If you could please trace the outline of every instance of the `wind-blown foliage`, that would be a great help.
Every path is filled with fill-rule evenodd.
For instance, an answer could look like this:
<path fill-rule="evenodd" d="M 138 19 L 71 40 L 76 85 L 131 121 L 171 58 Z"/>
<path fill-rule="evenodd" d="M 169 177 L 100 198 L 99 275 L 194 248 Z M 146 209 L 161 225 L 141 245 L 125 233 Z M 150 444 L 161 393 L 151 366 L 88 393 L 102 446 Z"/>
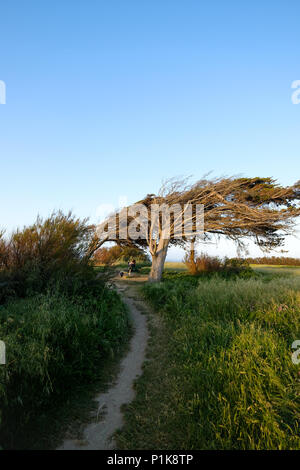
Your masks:
<path fill-rule="evenodd" d="M 86 219 L 82 220 L 78 219 L 70 212 L 65 215 L 60 211 L 54 213 L 48 218 L 44 220 L 39 216 L 34 224 L 21 230 L 15 230 L 7 240 L 3 236 L 0 240 L 0 288 L 0 303 L 9 295 L 25 296 L 31 293 L 40 292 L 49 287 L 49 283 L 62 283 L 71 290 L 74 279 L 91 280 L 95 277 L 88 255 L 90 245 L 94 229 L 88 224 Z"/>
<path fill-rule="evenodd" d="M 182 245 L 199 236 L 196 230 L 196 206 L 202 204 L 204 209 L 204 240 L 222 236 L 232 239 L 242 246 L 244 238 L 251 238 L 263 249 L 269 249 L 282 245 L 286 234 L 292 233 L 295 219 L 300 213 L 299 201 L 300 197 L 300 182 L 288 187 L 281 186 L 271 178 L 221 178 L 212 180 L 203 179 L 191 185 L 187 184 L 186 180 L 181 181 L 171 180 L 163 186 L 158 195 L 150 194 L 136 204 L 142 204 L 148 212 L 148 219 L 140 226 L 140 238 L 132 240 L 129 235 L 124 239 L 124 230 L 121 213 L 112 216 L 102 225 L 107 227 L 107 231 L 102 238 L 94 241 L 96 249 L 107 241 L 117 241 L 117 243 L 149 248 L 152 259 L 152 270 L 149 277 L 153 280 L 160 280 L 167 251 L 169 245 Z M 177 235 L 182 232 L 183 224 L 182 217 L 173 217 L 170 227 L 164 228 L 163 218 L 158 211 L 155 219 L 151 214 L 151 209 L 155 204 L 161 206 L 165 204 L 169 207 L 175 204 L 181 206 L 181 215 L 185 216 L 187 203 L 193 207 L 192 213 L 185 222 L 190 222 L 192 231 L 187 234 L 183 232 L 183 237 L 179 239 Z M 134 215 L 130 215 L 127 220 L 128 226 L 134 219 Z M 109 228 L 117 222 L 116 231 Z"/>

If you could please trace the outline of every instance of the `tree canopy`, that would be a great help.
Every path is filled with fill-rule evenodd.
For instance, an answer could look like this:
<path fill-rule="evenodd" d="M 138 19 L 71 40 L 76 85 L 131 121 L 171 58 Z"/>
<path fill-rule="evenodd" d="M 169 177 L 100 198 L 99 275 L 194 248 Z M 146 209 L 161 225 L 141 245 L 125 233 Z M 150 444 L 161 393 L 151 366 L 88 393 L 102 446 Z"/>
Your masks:
<path fill-rule="evenodd" d="M 235 241 L 242 247 L 244 238 L 251 238 L 263 249 L 267 250 L 283 245 L 285 236 L 293 232 L 296 218 L 300 215 L 300 181 L 289 187 L 280 186 L 273 178 L 251 178 L 226 177 L 213 179 L 202 179 L 191 185 L 187 179 L 179 180 L 173 179 L 166 182 L 157 194 L 149 194 L 142 200 L 112 215 L 98 228 L 94 243 L 95 249 L 107 241 L 114 241 L 121 245 L 147 247 L 152 257 L 152 268 L 149 280 L 160 280 L 168 247 L 172 245 L 179 245 L 183 246 L 192 239 L 199 239 L 208 240 L 214 237 L 225 236 Z M 164 222 L 164 208 L 171 208 L 176 206 L 176 212 L 171 214 L 167 231 Z M 202 207 L 205 222 L 199 231 L 198 207 Z M 132 228 L 140 235 L 132 239 Z M 185 220 L 190 228 L 186 229 Z M 177 236 L 180 231 L 182 236 Z"/>

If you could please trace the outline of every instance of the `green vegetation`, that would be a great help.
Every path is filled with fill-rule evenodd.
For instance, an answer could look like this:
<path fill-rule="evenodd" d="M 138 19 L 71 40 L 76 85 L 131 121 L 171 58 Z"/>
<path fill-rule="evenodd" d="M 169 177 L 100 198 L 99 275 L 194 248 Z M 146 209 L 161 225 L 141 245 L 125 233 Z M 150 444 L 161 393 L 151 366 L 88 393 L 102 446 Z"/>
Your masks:
<path fill-rule="evenodd" d="M 187 267 L 186 267 L 185 263 L 181 262 L 165 262 L 164 269 L 165 272 L 177 270 L 175 271 L 187 271 Z"/>
<path fill-rule="evenodd" d="M 255 264 L 251 264 L 248 266 L 257 273 L 269 274 L 270 276 L 274 277 L 275 275 L 279 275 L 283 276 L 290 275 L 294 276 L 300 275 L 300 267 L 291 265 L 275 265 L 261 264 L 257 265 Z M 184 262 L 165 262 L 165 268 L 164 272 L 166 278 L 166 273 L 170 274 L 181 273 L 186 272 L 187 275 L 188 268 Z M 230 258 L 228 261 L 232 261 Z"/>
<path fill-rule="evenodd" d="M 76 293 L 74 289 L 81 291 L 91 282 L 95 280 L 95 274 L 89 259 L 89 253 L 94 232 L 93 226 L 88 225 L 87 220 L 77 219 L 71 212 L 65 215 L 60 211 L 43 220 L 39 216 L 34 224 L 21 230 L 15 230 L 8 239 L 0 235 L 0 304 L 14 297 L 26 297 L 45 291 L 51 286 L 59 284 L 63 290 L 71 295 Z"/>
<path fill-rule="evenodd" d="M 124 263 L 127 264 L 128 260 L 134 259 L 140 263 L 145 263 L 150 264 L 150 260 L 149 257 L 145 251 L 137 247 L 124 246 L 114 245 L 109 248 L 100 248 L 95 252 L 93 257 L 93 261 L 95 265 L 108 265 Z"/>
<path fill-rule="evenodd" d="M 300 449 L 299 419 L 300 401 L 298 367 L 291 362 L 291 343 L 300 337 L 300 278 L 291 274 L 300 272 L 298 267 L 257 266 L 253 269 L 241 260 L 220 260 L 203 256 L 196 260 L 197 269 L 192 276 L 183 263 L 167 263 L 162 283 L 144 284 L 143 293 L 158 313 L 152 320 L 149 359 L 146 363 L 143 376 L 137 382 L 137 396 L 126 412 L 127 425 L 118 435 L 120 448 L 211 449 Z M 7 239 L 0 235 L 0 339 L 6 343 L 7 364 L 0 367 L 0 446 L 5 449 L 32 448 L 32 428 L 37 437 L 36 448 L 40 448 L 39 435 L 54 409 L 68 421 L 67 405 L 81 387 L 86 390 L 102 378 L 108 363 L 122 352 L 130 333 L 127 310 L 116 292 L 106 286 L 116 267 L 96 266 L 92 260 L 94 228 L 71 215 L 58 212 L 43 220 L 39 218 L 32 226 L 16 232 Z M 127 266 L 124 257 L 141 254 L 137 276 L 142 278 L 151 269 L 142 252 L 127 249 L 119 267 Z M 107 254 L 116 256 L 116 247 Z"/>
<path fill-rule="evenodd" d="M 152 319 L 152 335 L 149 352 L 149 360 L 146 364 L 143 377 L 137 382 L 137 399 L 126 411 L 126 424 L 118 439 L 121 448 L 208 449 L 300 449 L 299 416 L 300 408 L 299 367 L 291 362 L 291 343 L 300 337 L 300 278 L 278 277 L 270 280 L 270 276 L 246 279 L 223 279 L 216 275 L 212 277 L 191 277 L 183 273 L 157 284 L 145 285 L 143 291 L 146 298 L 160 315 Z"/>
<path fill-rule="evenodd" d="M 261 272 L 265 274 L 276 275 L 285 275 L 283 276 L 289 275 L 296 276 L 300 275 L 300 267 L 288 266 L 283 265 L 283 266 L 277 265 L 279 266 L 273 265 L 251 265 L 252 269 L 253 269 L 257 272 Z"/>
<path fill-rule="evenodd" d="M 89 252 L 93 231 L 87 223 L 74 218 L 73 214 L 56 213 L 44 221 L 38 218 L 34 225 L 12 234 L 10 239 L 0 241 L 0 275 L 2 283 L 0 287 L 0 339 L 6 343 L 7 363 L 0 367 L 0 447 L 7 449 L 24 447 L 24 441 L 29 442 L 27 434 L 36 423 L 54 407 L 64 407 L 75 388 L 83 384 L 87 388 L 99 379 L 106 360 L 119 354 L 130 334 L 130 327 L 127 309 L 116 292 L 105 285 L 109 277 L 105 270 L 99 275 L 89 261 Z M 42 425 L 48 422 L 44 419 Z"/>
<path fill-rule="evenodd" d="M 212 257 L 202 252 L 201 255 L 195 258 L 195 255 L 186 255 L 185 260 L 185 264 L 187 267 L 189 274 L 194 276 L 198 276 L 210 274 L 217 274 L 223 277 L 228 278 L 232 277 L 237 276 L 245 278 L 256 277 L 255 273 L 252 269 L 247 261 L 241 258 L 224 258 L 224 260 L 216 256 Z"/>
<path fill-rule="evenodd" d="M 6 344 L 8 365 L 0 367 L 0 398 L 1 420 L 0 433 L 2 446 L 6 448 L 15 444 L 16 432 L 18 428 L 26 426 L 42 411 L 54 402 L 62 404 L 63 400 L 67 398 L 71 389 L 81 383 L 89 384 L 97 379 L 102 362 L 105 358 L 117 353 L 128 336 L 129 327 L 127 313 L 116 292 L 100 286 L 97 293 L 92 293 L 84 298 L 71 300 L 59 291 L 50 292 L 25 299 L 11 301 L 0 308 L 0 337 Z"/>

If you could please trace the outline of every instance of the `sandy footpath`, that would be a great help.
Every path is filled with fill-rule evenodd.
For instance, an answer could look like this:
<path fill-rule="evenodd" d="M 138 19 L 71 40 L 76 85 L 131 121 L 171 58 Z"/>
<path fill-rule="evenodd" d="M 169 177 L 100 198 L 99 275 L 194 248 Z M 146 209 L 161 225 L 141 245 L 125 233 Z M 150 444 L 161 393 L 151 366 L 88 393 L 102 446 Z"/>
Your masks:
<path fill-rule="evenodd" d="M 122 282 L 117 282 L 116 286 L 124 302 L 128 306 L 134 330 L 130 343 L 130 348 L 126 356 L 121 360 L 120 371 L 115 381 L 108 390 L 104 393 L 99 394 L 95 399 L 98 404 L 98 411 L 94 421 L 85 428 L 83 432 L 83 437 L 80 441 L 76 440 L 65 440 L 58 450 L 107 450 L 115 448 L 115 443 L 112 437 L 115 431 L 121 428 L 123 424 L 123 416 L 121 410 L 122 405 L 130 403 L 134 399 L 135 393 L 133 387 L 135 379 L 142 374 L 142 367 L 145 357 L 145 353 L 148 337 L 147 316 L 140 311 L 138 305 L 142 302 L 135 299 L 135 290 L 133 286 L 129 286 Z"/>

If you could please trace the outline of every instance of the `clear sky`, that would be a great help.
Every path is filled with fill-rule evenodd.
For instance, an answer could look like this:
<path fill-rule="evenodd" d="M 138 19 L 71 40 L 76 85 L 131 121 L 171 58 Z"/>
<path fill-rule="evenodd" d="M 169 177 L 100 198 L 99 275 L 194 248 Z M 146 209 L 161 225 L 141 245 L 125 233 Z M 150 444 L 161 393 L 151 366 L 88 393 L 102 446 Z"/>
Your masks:
<path fill-rule="evenodd" d="M 0 4 L 0 79 L 6 83 L 7 91 L 6 105 L 0 105 L 0 149 L 1 169 L 0 192 L 0 226 L 9 229 L 33 222 L 38 213 L 46 217 L 53 209 L 73 210 L 78 216 L 88 216 L 96 222 L 101 204 L 118 204 L 119 197 L 126 196 L 131 203 L 158 189 L 162 180 L 171 176 L 194 175 L 195 180 L 210 171 L 215 175 L 273 176 L 286 185 L 300 179 L 300 150 L 299 146 L 300 106 L 291 104 L 292 82 L 300 78 L 300 0 L 223 1 L 179 0 L 2 0 Z M 300 256 L 299 241 L 293 240 L 289 245 L 291 255 Z M 232 253 L 230 246 L 222 243 L 217 251 L 221 254 Z"/>

